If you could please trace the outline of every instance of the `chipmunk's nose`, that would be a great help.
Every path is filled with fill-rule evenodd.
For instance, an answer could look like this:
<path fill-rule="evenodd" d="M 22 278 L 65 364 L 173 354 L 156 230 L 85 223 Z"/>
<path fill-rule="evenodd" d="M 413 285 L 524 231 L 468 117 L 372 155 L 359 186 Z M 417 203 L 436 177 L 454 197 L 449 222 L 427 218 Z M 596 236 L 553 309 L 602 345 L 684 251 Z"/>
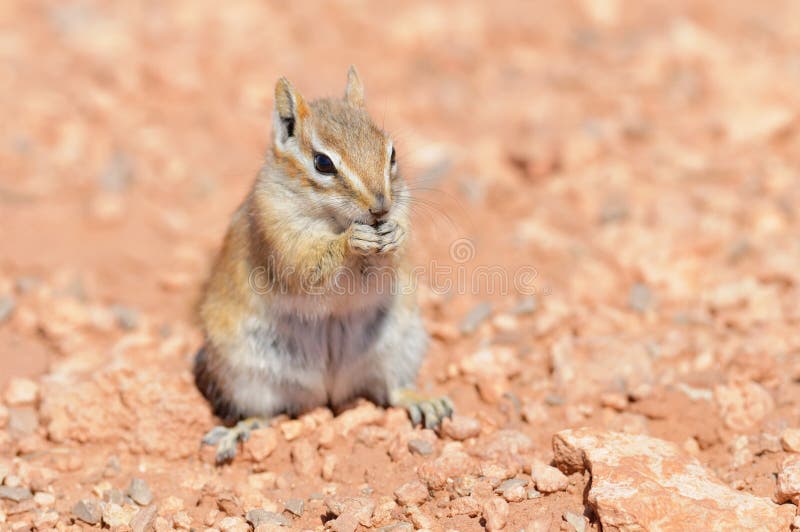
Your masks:
<path fill-rule="evenodd" d="M 369 210 L 370 214 L 377 218 L 379 218 L 385 215 L 389 212 L 391 206 L 391 202 L 387 200 L 383 193 L 377 193 L 375 196 L 375 200 L 372 207 Z"/>

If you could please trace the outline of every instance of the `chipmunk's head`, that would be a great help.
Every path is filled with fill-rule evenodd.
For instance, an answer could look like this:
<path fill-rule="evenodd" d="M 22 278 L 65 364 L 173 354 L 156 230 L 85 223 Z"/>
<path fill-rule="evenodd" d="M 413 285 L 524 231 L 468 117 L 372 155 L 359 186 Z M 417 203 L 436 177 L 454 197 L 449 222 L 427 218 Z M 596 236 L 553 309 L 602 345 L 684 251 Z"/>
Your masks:
<path fill-rule="evenodd" d="M 394 146 L 388 135 L 373 123 L 365 108 L 363 86 L 356 70 L 350 66 L 344 98 L 324 99 L 306 102 L 286 78 L 278 79 L 275 90 L 274 133 L 274 150 L 276 163 L 281 166 L 284 174 L 293 181 L 294 187 L 308 196 L 311 208 L 318 209 L 332 216 L 343 225 L 356 221 L 371 224 L 385 218 L 394 207 L 396 197 L 403 186 L 399 179 Z"/>

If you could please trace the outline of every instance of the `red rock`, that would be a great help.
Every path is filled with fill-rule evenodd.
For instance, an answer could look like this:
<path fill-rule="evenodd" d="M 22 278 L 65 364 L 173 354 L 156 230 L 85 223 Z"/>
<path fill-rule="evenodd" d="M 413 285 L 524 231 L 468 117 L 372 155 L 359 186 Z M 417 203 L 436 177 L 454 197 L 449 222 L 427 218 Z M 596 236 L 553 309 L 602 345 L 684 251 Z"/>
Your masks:
<path fill-rule="evenodd" d="M 322 463 L 321 470 L 321 475 L 323 479 L 327 481 L 332 481 L 338 461 L 338 457 L 333 454 L 329 454 L 324 456 Z"/>
<path fill-rule="evenodd" d="M 418 480 L 414 480 L 399 487 L 394 491 L 394 494 L 398 503 L 403 506 L 416 505 L 420 505 L 428 499 L 429 495 L 426 485 Z"/>
<path fill-rule="evenodd" d="M 301 477 L 316 477 L 320 475 L 321 467 L 321 461 L 316 446 L 307 440 L 299 440 L 292 445 L 291 450 L 291 455 L 295 470 Z"/>
<path fill-rule="evenodd" d="M 494 490 L 503 497 L 507 502 L 520 502 L 527 499 L 527 491 L 526 487 L 528 483 L 526 479 L 513 478 L 503 482 Z"/>
<path fill-rule="evenodd" d="M 462 515 L 469 515 L 470 517 L 474 517 L 480 514 L 482 509 L 480 504 L 477 499 L 470 495 L 466 496 L 458 497 L 451 501 L 449 507 L 449 516 Z"/>
<path fill-rule="evenodd" d="M 752 427 L 764 419 L 769 412 L 774 409 L 774 401 L 768 391 L 757 383 L 750 381 L 735 381 L 725 386 L 717 386 L 714 391 L 715 398 L 720 407 L 724 422 L 730 428 L 737 431 L 744 431 Z"/>
<path fill-rule="evenodd" d="M 504 499 L 494 496 L 485 502 L 483 506 L 483 516 L 486 522 L 485 529 L 490 532 L 502 530 L 506 526 L 509 515 L 509 505 Z"/>
<path fill-rule="evenodd" d="M 432 461 L 421 464 L 418 468 L 417 473 L 419 478 L 432 490 L 439 490 L 445 487 L 448 479 L 474 473 L 477 469 L 477 464 L 474 459 L 462 450 L 461 444 L 457 443 L 452 443 L 444 446 L 441 456 Z"/>
<path fill-rule="evenodd" d="M 531 475 L 534 480 L 537 490 L 543 493 L 551 493 L 566 490 L 569 484 L 568 478 L 560 471 L 556 468 L 540 462 L 535 462 L 532 466 L 531 471 Z"/>
<path fill-rule="evenodd" d="M 333 447 L 334 440 L 336 439 L 336 432 L 334 428 L 331 424 L 326 424 L 321 426 L 319 431 L 318 442 L 320 447 L 325 449 L 329 449 Z"/>
<path fill-rule="evenodd" d="M 796 505 L 800 504 L 800 457 L 796 456 L 788 456 L 782 463 L 780 472 L 778 474 L 775 498 L 776 502 L 781 503 L 789 501 Z"/>
<path fill-rule="evenodd" d="M 157 513 L 157 506 L 153 504 L 141 509 L 134 517 L 130 523 L 132 532 L 147 532 L 152 526 L 155 520 Z"/>
<path fill-rule="evenodd" d="M 721 482 L 695 459 L 683 453 L 677 445 L 657 439 L 644 436 L 580 429 L 562 431 L 554 436 L 553 443 L 556 465 L 565 472 L 588 470 L 591 474 L 591 487 L 586 497 L 604 529 L 629 531 L 658 529 L 693 530 L 734 530 L 755 529 L 771 531 L 786 530 L 791 522 L 794 512 L 793 507 L 778 506 L 768 500 L 734 490 Z"/>
<path fill-rule="evenodd" d="M 372 516 L 376 506 L 375 501 L 369 498 L 363 497 L 346 497 L 330 496 L 325 498 L 325 505 L 332 514 L 338 517 L 343 516 L 352 516 L 363 526 L 368 527 L 372 527 Z M 348 523 L 350 519 L 345 519 Z"/>
<path fill-rule="evenodd" d="M 325 525 L 333 532 L 355 532 L 359 525 L 359 520 L 352 514 L 348 513 L 344 513 Z"/>
<path fill-rule="evenodd" d="M 244 449 L 245 455 L 256 462 L 260 462 L 264 460 L 274 452 L 278 445 L 278 437 L 277 432 L 274 428 L 268 427 L 256 429 L 252 431 L 249 438 L 244 444 Z"/>
<path fill-rule="evenodd" d="M 292 441 L 296 439 L 302 435 L 305 431 L 305 424 L 299 420 L 295 419 L 293 420 L 288 420 L 280 424 L 279 428 L 283 434 L 284 438 L 288 441 Z"/>
<path fill-rule="evenodd" d="M 542 404 L 537 401 L 528 400 L 524 402 L 521 410 L 521 414 L 524 421 L 532 425 L 537 426 L 545 422 L 548 418 L 548 413 L 546 408 Z"/>
<path fill-rule="evenodd" d="M 406 509 L 406 513 L 409 518 L 416 528 L 418 530 L 428 530 L 435 531 L 442 530 L 442 528 L 433 518 L 416 506 L 411 506 Z"/>
<path fill-rule="evenodd" d="M 479 468 L 480 474 L 485 477 L 491 479 L 496 479 L 498 482 L 503 480 L 510 479 L 520 472 L 521 468 L 519 465 L 509 461 L 503 462 L 485 461 L 480 463 Z"/>
<path fill-rule="evenodd" d="M 361 403 L 360 405 L 345 411 L 333 420 L 338 433 L 344 436 L 348 435 L 356 429 L 364 425 L 375 424 L 380 423 L 384 415 L 381 410 L 371 403 Z"/>
<path fill-rule="evenodd" d="M 479 394 L 482 400 L 488 404 L 493 405 L 497 404 L 502 399 L 504 394 L 508 391 L 510 385 L 506 377 L 502 375 L 494 374 L 482 374 L 477 376 L 477 386 Z"/>
<path fill-rule="evenodd" d="M 462 441 L 479 435 L 481 430 L 481 424 L 477 419 L 470 417 L 456 414 L 449 418 L 444 419 L 441 426 L 442 434 L 447 437 L 458 441 Z"/>
<path fill-rule="evenodd" d="M 35 403 L 39 396 L 39 388 L 38 384 L 31 380 L 26 378 L 13 378 L 9 383 L 5 393 L 5 400 L 8 406 L 20 406 L 31 405 Z"/>
<path fill-rule="evenodd" d="M 622 411 L 626 409 L 628 405 L 628 399 L 625 394 L 618 392 L 606 392 L 600 395 L 600 401 L 602 406 L 613 409 L 618 411 Z"/>
<path fill-rule="evenodd" d="M 523 456 L 532 453 L 534 449 L 533 441 L 525 434 L 521 432 L 513 430 L 500 430 L 482 439 L 483 446 L 479 445 L 475 452 L 481 457 L 485 459 L 506 459 L 519 462 Z"/>
<path fill-rule="evenodd" d="M 785 429 L 781 435 L 780 440 L 782 448 L 787 452 L 800 453 L 800 429 L 793 429 Z"/>
<path fill-rule="evenodd" d="M 395 501 L 390 497 L 384 496 L 379 499 L 373 512 L 372 519 L 372 523 L 374 527 L 382 527 L 387 525 L 395 520 L 395 514 L 399 507 Z"/>

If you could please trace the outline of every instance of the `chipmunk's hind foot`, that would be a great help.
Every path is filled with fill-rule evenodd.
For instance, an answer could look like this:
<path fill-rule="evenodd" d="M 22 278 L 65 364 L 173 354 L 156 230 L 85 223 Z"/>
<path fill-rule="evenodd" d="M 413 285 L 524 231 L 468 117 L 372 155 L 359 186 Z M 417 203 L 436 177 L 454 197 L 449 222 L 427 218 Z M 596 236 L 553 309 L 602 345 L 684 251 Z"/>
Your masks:
<path fill-rule="evenodd" d="M 421 425 L 429 429 L 434 429 L 438 428 L 444 419 L 452 416 L 454 409 L 452 401 L 446 397 L 430 397 L 411 389 L 405 388 L 391 392 L 390 402 L 392 406 L 400 407 L 406 410 L 413 425 Z"/>
<path fill-rule="evenodd" d="M 252 431 L 268 425 L 268 420 L 260 418 L 248 418 L 237 423 L 233 427 L 219 426 L 215 427 L 205 434 L 201 441 L 202 445 L 216 445 L 216 453 L 215 460 L 217 465 L 220 465 L 231 462 L 236 456 L 239 442 L 247 441 Z"/>

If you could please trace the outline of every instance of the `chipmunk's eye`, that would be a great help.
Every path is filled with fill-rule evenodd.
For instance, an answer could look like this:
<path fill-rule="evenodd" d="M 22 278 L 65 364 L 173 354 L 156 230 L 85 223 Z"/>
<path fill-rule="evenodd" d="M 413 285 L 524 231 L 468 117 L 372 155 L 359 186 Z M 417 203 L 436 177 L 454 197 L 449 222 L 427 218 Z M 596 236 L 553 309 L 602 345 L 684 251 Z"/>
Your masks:
<path fill-rule="evenodd" d="M 392 166 L 396 164 L 396 152 L 394 147 L 392 147 L 392 149 L 390 159 L 390 165 L 392 165 Z"/>
<path fill-rule="evenodd" d="M 319 172 L 323 174 L 336 174 L 337 171 L 335 166 L 331 159 L 327 155 L 320 153 L 314 153 L 314 163 L 315 169 Z"/>

